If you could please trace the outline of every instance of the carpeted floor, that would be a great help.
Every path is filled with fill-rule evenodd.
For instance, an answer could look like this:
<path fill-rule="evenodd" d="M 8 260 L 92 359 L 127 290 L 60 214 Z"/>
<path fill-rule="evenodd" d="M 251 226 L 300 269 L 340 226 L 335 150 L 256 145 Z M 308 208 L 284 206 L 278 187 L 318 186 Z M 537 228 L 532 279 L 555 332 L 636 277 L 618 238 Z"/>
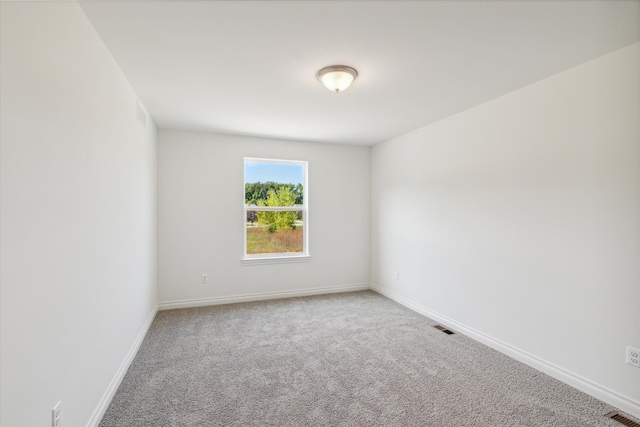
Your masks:
<path fill-rule="evenodd" d="M 520 426 L 532 427 L 551 426 L 622 426 L 602 416 L 614 408 L 460 334 L 447 335 L 431 327 L 434 322 L 374 292 L 357 292 L 165 311 L 159 312 L 101 423 L 101 427 L 130 426 L 157 427 L 194 426 Z"/>

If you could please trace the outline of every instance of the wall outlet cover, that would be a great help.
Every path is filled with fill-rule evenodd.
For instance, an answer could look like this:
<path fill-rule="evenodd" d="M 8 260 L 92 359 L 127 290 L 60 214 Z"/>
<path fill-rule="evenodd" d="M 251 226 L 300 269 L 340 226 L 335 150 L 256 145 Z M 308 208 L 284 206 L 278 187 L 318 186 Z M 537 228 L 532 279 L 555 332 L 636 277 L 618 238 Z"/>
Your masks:
<path fill-rule="evenodd" d="M 60 427 L 62 426 L 61 421 L 61 401 L 59 401 L 54 407 L 52 410 L 52 427 Z"/>
<path fill-rule="evenodd" d="M 640 368 L 640 350 L 637 349 L 632 347 L 627 346 L 626 350 L 626 363 L 636 367 Z"/>

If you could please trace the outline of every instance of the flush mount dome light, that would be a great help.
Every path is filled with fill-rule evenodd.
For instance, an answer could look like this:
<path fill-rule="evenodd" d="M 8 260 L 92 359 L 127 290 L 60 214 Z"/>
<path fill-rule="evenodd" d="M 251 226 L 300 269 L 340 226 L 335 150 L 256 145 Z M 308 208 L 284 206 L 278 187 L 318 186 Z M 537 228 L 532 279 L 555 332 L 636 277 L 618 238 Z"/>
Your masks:
<path fill-rule="evenodd" d="M 329 90 L 336 93 L 346 90 L 358 76 L 357 71 L 353 68 L 347 66 L 337 65 L 329 66 L 322 69 L 317 73 L 317 77 L 323 84 Z"/>

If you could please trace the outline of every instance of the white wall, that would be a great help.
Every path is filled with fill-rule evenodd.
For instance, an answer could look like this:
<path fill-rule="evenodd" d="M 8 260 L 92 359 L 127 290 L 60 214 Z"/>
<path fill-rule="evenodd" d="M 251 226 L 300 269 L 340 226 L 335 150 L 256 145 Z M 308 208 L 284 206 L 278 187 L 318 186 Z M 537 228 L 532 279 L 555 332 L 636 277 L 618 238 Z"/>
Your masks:
<path fill-rule="evenodd" d="M 2 2 L 1 6 L 1 277 L 1 425 L 8 427 L 51 427 L 51 408 L 61 399 L 64 427 L 86 426 L 154 308 L 156 303 L 155 204 L 155 125 L 148 119 L 146 129 L 136 122 L 136 95 L 76 2 Z"/>
<path fill-rule="evenodd" d="M 640 417 L 640 370 L 625 363 L 625 345 L 640 346 L 640 44 L 636 44 L 377 146 L 372 150 L 372 282 L 410 305 L 438 315 L 493 341 L 552 368 L 560 368 L 560 373 L 586 385 L 590 392 L 617 402 Z"/>
<path fill-rule="evenodd" d="M 370 148 L 363 147 L 284 141 L 200 133 L 160 130 L 158 134 L 158 215 L 159 301 L 163 303 L 199 299 L 218 299 L 229 301 L 228 297 L 269 293 L 298 291 L 369 283 L 369 210 L 370 188 Z M 311 260 L 307 263 L 243 266 L 244 210 L 243 157 L 308 160 L 309 194 L 309 239 Z M 200 284 L 202 273 L 209 274 L 209 284 Z"/>

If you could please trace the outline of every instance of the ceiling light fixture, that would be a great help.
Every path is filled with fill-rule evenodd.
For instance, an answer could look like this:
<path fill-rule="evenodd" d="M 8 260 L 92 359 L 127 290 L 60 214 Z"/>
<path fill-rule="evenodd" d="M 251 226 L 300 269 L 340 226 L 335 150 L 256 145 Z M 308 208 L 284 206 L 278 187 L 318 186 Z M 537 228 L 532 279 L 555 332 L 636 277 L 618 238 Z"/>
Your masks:
<path fill-rule="evenodd" d="M 333 66 L 329 66 L 322 69 L 317 73 L 317 77 L 323 84 L 329 90 L 336 93 L 346 90 L 358 76 L 357 71 L 353 68 L 341 65 L 335 65 Z"/>

